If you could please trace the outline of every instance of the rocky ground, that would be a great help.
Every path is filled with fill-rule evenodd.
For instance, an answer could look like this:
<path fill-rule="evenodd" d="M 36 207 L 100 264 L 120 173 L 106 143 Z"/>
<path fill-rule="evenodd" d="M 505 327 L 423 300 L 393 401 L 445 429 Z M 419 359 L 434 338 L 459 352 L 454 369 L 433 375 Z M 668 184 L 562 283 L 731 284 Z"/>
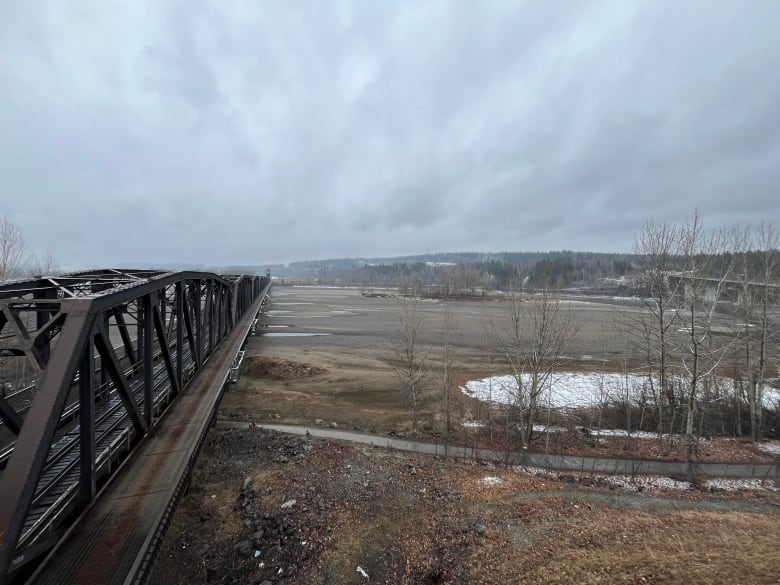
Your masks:
<path fill-rule="evenodd" d="M 780 498 L 777 491 L 757 489 L 738 492 L 667 488 L 663 482 L 634 492 L 608 479 L 507 469 L 475 462 L 457 461 L 252 429 L 216 429 L 209 436 L 190 488 L 171 527 L 151 582 L 165 585 L 208 583 L 262 584 L 269 583 L 656 583 L 679 582 L 714 583 L 771 583 L 776 577 L 780 554 L 776 533 L 780 524 Z"/>

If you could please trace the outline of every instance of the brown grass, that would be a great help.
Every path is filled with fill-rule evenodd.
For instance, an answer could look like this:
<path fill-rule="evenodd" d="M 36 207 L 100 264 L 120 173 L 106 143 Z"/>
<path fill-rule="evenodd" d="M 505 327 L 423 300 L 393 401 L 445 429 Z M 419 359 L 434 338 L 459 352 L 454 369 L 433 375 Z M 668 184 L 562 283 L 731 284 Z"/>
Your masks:
<path fill-rule="evenodd" d="M 780 550 L 777 516 L 735 512 L 685 511 L 663 514 L 651 514 L 643 512 L 611 512 L 556 536 L 553 542 L 544 542 L 530 551 L 507 556 L 500 568 L 512 577 L 509 581 L 497 580 L 489 582 L 546 583 L 693 583 L 704 584 L 737 583 L 777 583 Z"/>
<path fill-rule="evenodd" d="M 306 378 L 326 374 L 328 370 L 326 368 L 308 363 L 289 360 L 272 356 L 252 356 L 247 359 L 246 374 L 256 378 L 268 378 L 274 380 L 284 380 Z"/>

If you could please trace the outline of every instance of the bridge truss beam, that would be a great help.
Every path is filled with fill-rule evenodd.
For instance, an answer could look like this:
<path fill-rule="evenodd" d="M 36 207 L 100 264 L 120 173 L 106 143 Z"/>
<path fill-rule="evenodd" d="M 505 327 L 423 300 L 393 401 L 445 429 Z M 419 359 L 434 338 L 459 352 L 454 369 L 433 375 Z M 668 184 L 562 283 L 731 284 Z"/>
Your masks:
<path fill-rule="evenodd" d="M 83 509 L 94 499 L 99 488 L 112 479 L 123 460 L 134 450 L 241 317 L 270 284 L 268 277 L 221 275 L 204 272 L 174 272 L 108 269 L 0 284 L 0 502 L 0 583 L 49 550 Z"/>

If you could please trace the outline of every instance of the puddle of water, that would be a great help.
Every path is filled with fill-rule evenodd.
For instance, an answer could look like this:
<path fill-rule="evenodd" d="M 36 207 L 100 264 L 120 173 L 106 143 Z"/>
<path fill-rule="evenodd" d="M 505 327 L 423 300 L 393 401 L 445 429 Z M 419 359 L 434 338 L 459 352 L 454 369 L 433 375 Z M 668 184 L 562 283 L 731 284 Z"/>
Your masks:
<path fill-rule="evenodd" d="M 265 337 L 307 337 L 324 336 L 328 336 L 332 334 L 328 333 L 319 333 L 297 332 L 275 332 L 273 333 L 263 333 L 262 335 Z"/>

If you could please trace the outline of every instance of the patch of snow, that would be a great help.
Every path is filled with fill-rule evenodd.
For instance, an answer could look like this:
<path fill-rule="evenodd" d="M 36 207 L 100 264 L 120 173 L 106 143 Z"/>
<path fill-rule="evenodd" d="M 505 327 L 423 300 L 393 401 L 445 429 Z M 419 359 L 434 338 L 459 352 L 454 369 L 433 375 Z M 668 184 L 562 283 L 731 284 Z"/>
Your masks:
<path fill-rule="evenodd" d="M 489 485 L 496 485 L 501 483 L 501 479 L 497 477 L 493 476 L 487 476 L 483 478 L 482 478 L 481 482 L 484 484 Z"/>
<path fill-rule="evenodd" d="M 735 479 L 721 478 L 708 480 L 704 482 L 704 486 L 711 489 L 718 489 L 731 492 L 732 491 L 779 491 L 773 480 L 749 479 Z"/>
<path fill-rule="evenodd" d="M 519 473 L 556 480 L 562 475 L 569 475 L 579 479 L 586 478 L 597 484 L 614 486 L 629 491 L 668 490 L 684 491 L 691 489 L 691 484 L 686 481 L 680 481 L 658 475 L 618 475 L 592 474 L 585 472 L 569 471 L 561 472 L 535 467 L 517 466 L 512 469 Z M 780 491 L 776 482 L 774 480 L 718 478 L 707 480 L 702 484 L 708 489 L 720 489 L 726 491 Z"/>
<path fill-rule="evenodd" d="M 780 408 L 780 388 L 773 388 L 765 388 L 763 396 L 763 403 L 765 407 L 771 409 L 775 409 Z"/>
<path fill-rule="evenodd" d="M 552 407 L 585 407 L 612 399 L 616 399 L 634 394 L 635 390 L 647 382 L 647 377 L 634 374 L 561 372 L 554 375 L 552 381 L 542 392 L 540 403 Z M 461 388 L 463 393 L 481 400 L 501 404 L 511 404 L 517 401 L 518 385 L 514 375 L 503 375 L 467 382 L 466 386 Z M 532 381 L 530 375 L 522 375 L 521 380 L 524 386 Z"/>
<path fill-rule="evenodd" d="M 629 435 L 628 431 L 621 429 L 590 429 L 591 435 L 603 436 L 624 437 L 630 436 Z M 658 439 L 658 433 L 643 431 L 632 431 L 630 434 L 631 437 L 639 439 Z M 670 437 L 665 433 L 662 438 L 668 439 Z"/>
<path fill-rule="evenodd" d="M 615 400 L 635 400 L 648 385 L 648 380 L 646 375 L 599 372 L 559 372 L 554 374 L 540 395 L 539 403 L 550 408 L 573 408 L 588 407 Z M 516 404 L 519 398 L 518 383 L 513 375 L 500 375 L 467 382 L 461 389 L 464 394 L 486 402 L 498 404 Z M 774 409 L 780 405 L 780 388 L 765 388 L 763 402 L 767 408 Z M 523 386 L 531 385 L 531 374 L 523 374 L 520 379 Z M 724 383 L 731 383 L 724 379 Z"/>
<path fill-rule="evenodd" d="M 485 424 L 481 422 L 475 421 L 464 421 L 462 424 L 463 427 L 470 428 L 480 428 L 485 426 Z"/>
<path fill-rule="evenodd" d="M 628 491 L 655 490 L 677 490 L 682 491 L 690 489 L 691 485 L 689 482 L 676 480 L 662 476 L 642 476 L 638 475 L 634 477 L 623 475 L 605 477 L 604 479 L 614 485 Z"/>
<path fill-rule="evenodd" d="M 548 432 L 553 433 L 560 432 L 564 432 L 568 430 L 564 427 L 558 426 L 553 425 L 549 426 L 541 424 L 533 424 L 533 432 Z"/>
<path fill-rule="evenodd" d="M 758 448 L 762 451 L 776 456 L 780 456 L 780 441 L 773 441 L 769 442 L 758 443 Z"/>

